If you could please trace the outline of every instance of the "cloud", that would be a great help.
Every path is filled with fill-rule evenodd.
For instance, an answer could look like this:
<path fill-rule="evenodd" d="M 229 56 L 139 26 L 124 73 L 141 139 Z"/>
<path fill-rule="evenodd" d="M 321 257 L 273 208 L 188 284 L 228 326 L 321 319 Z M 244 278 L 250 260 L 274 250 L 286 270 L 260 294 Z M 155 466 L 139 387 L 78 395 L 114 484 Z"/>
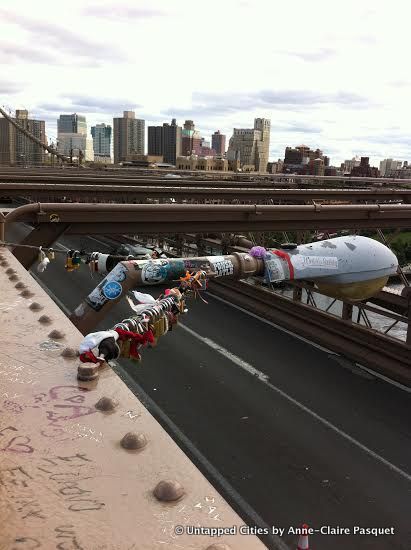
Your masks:
<path fill-rule="evenodd" d="M 359 136 L 357 139 L 361 140 L 375 144 L 388 145 L 403 145 L 408 146 L 411 150 L 411 140 L 409 135 L 403 135 L 396 133 L 387 133 L 383 134 L 371 135 Z"/>
<path fill-rule="evenodd" d="M 89 65 L 94 65 L 99 62 L 116 61 L 124 61 L 126 58 L 117 48 L 106 43 L 101 43 L 90 40 L 61 26 L 34 19 L 8 12 L 4 10 L 0 10 L 0 16 L 2 20 L 19 26 L 31 34 L 33 43 L 42 44 L 48 47 L 56 48 L 58 52 L 74 55 L 89 61 Z"/>
<path fill-rule="evenodd" d="M 34 48 L 30 45 L 27 46 L 14 44 L 9 44 L 4 42 L 0 42 L 0 63 L 6 63 L 8 64 L 16 62 L 44 63 L 53 64 L 57 63 L 55 56 L 50 54 L 46 51 L 44 51 Z"/>
<path fill-rule="evenodd" d="M 323 61 L 336 55 L 336 50 L 331 48 L 321 48 L 317 50 L 307 51 L 303 51 L 299 52 L 297 51 L 283 52 L 279 52 L 285 54 L 285 55 L 297 57 L 305 61 L 312 62 L 318 62 Z"/>
<path fill-rule="evenodd" d="M 319 127 L 301 123 L 299 124 L 295 124 L 281 125 L 275 124 L 272 126 L 272 130 L 277 131 L 296 133 L 301 133 L 305 134 L 308 133 L 321 133 L 322 129 Z"/>
<path fill-rule="evenodd" d="M 13 94 L 19 92 L 23 85 L 22 84 L 18 84 L 14 82 L 7 81 L 2 79 L 0 82 L 0 94 Z"/>
<path fill-rule="evenodd" d="M 326 104 L 341 105 L 356 108 L 368 105 L 369 101 L 364 97 L 348 92 L 341 91 L 334 93 L 325 94 L 318 92 L 299 90 L 264 90 L 257 92 L 252 92 L 248 94 L 230 94 L 192 93 L 192 108 L 187 109 L 175 108 L 168 109 L 163 113 L 168 116 L 191 117 L 204 115 L 211 116 L 221 116 L 242 111 L 261 109 L 290 109 L 311 107 Z"/>
<path fill-rule="evenodd" d="M 155 9 L 147 8 L 134 7 L 126 5 L 116 4 L 118 5 L 107 5 L 103 6 L 99 4 L 86 7 L 83 11 L 84 14 L 88 16 L 93 16 L 101 18 L 120 19 L 128 21 L 132 19 L 143 19 L 147 18 L 160 17 L 165 15 L 165 13 Z"/>
<path fill-rule="evenodd" d="M 120 114 L 115 116 L 121 116 L 123 110 L 133 110 L 141 108 L 141 105 L 137 104 L 129 98 L 105 98 L 85 96 L 73 94 L 71 95 L 62 96 L 61 103 L 44 103 L 37 106 L 43 112 L 59 113 L 66 112 L 89 113 L 93 114 L 96 113 L 105 114 L 110 116 L 116 113 Z"/>
<path fill-rule="evenodd" d="M 411 85 L 411 81 L 409 80 L 405 80 L 399 79 L 401 80 L 397 80 L 389 82 L 388 84 L 393 87 L 398 88 L 402 88 L 407 87 Z"/>

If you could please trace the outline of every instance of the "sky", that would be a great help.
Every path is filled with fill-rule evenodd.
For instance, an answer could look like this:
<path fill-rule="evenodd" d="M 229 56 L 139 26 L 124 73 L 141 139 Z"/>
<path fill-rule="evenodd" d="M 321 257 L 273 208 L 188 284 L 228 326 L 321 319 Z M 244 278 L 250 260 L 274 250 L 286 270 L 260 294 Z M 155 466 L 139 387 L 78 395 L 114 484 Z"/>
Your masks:
<path fill-rule="evenodd" d="M 233 128 L 251 128 L 255 117 L 271 118 L 270 159 L 284 158 L 284 147 L 303 144 L 324 150 L 335 166 L 356 155 L 369 156 L 373 165 L 385 158 L 411 161 L 411 74 L 408 59 L 411 6 L 410 0 L 327 0 L 281 2 L 277 0 L 209 0 L 198 2 L 183 0 L 71 0 L 67 2 L 20 0 L 0 0 L 0 104 L 8 109 L 27 108 L 32 117 L 45 120 L 47 137 L 56 139 L 56 120 L 61 113 L 86 114 L 88 126 L 103 122 L 112 124 L 112 117 L 121 116 L 123 110 L 135 110 L 137 118 L 146 119 L 146 126 L 176 119 L 181 126 L 185 119 L 192 119 L 204 137 L 208 138 L 217 129 L 231 137 Z"/>

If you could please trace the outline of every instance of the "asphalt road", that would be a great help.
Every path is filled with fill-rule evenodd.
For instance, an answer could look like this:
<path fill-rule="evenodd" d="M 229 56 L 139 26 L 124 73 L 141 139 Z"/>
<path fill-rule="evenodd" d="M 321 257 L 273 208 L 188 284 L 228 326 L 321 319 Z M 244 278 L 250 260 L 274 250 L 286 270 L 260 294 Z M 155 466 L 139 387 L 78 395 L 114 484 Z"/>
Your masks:
<path fill-rule="evenodd" d="M 158 346 L 144 352 L 142 364 L 122 362 L 124 368 L 181 431 L 268 525 L 287 529 L 305 522 L 312 527 L 376 527 L 393 528 L 395 534 L 375 537 L 371 535 L 311 535 L 309 547 L 318 550 L 342 549 L 405 550 L 411 549 L 411 454 L 410 393 L 358 370 L 352 370 L 338 357 L 316 348 L 208 294 L 208 304 L 193 300 L 180 326 L 162 338 Z M 63 257 L 59 256 L 40 277 L 46 286 L 72 311 L 86 294 L 98 284 L 99 278 L 92 279 L 85 265 L 78 272 L 66 273 L 63 267 Z M 64 246 L 105 251 L 103 244 L 90 239 L 73 238 L 60 240 Z M 101 328 L 109 328 L 117 321 L 131 314 L 126 304 L 120 304 L 110 312 Z M 286 533 L 281 539 L 291 548 L 296 548 L 297 536 Z M 28 228 L 14 227 L 8 238 L 21 238 Z M 154 296 L 161 291 L 151 288 Z"/>

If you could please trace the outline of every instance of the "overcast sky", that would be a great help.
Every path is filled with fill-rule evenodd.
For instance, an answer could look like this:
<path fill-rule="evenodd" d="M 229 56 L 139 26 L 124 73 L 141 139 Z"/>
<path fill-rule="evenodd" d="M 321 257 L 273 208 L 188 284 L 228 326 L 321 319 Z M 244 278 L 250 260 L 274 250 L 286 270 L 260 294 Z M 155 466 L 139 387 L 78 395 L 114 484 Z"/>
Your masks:
<path fill-rule="evenodd" d="M 409 66 L 411 8 L 409 0 L 319 0 L 308 2 L 301 0 L 206 0 L 198 2 L 183 0 L 54 1 L 0 0 L 0 104 L 12 109 L 27 108 L 33 116 L 45 119 L 48 137 L 56 137 L 56 121 L 60 113 L 85 113 L 89 127 L 98 122 L 112 123 L 113 116 L 121 116 L 123 110 L 134 109 L 137 117 L 146 119 L 146 125 L 162 123 L 176 117 L 180 125 L 189 117 L 206 138 L 218 129 L 230 136 L 234 127 L 252 127 L 255 116 L 271 118 L 271 160 L 283 157 L 285 145 L 305 144 L 323 149 L 335 165 L 357 154 L 369 156 L 374 164 L 386 157 L 411 161 L 411 74 Z"/>

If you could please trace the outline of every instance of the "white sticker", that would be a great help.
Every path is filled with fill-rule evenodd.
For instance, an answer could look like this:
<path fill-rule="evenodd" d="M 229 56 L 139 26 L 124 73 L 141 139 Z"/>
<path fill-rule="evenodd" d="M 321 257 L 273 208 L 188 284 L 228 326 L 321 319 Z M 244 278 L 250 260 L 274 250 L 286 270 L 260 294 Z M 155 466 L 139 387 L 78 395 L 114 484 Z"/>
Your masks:
<path fill-rule="evenodd" d="M 273 259 L 265 260 L 265 262 L 267 269 L 269 280 L 271 282 L 277 281 L 285 279 L 285 276 L 281 260 L 276 258 Z"/>
<path fill-rule="evenodd" d="M 304 269 L 311 268 L 334 269 L 338 269 L 338 257 L 307 256 L 303 255 L 290 255 L 291 261 L 294 267 L 302 270 Z"/>
<path fill-rule="evenodd" d="M 228 276 L 234 274 L 234 267 L 231 261 L 224 258 L 224 256 L 215 256 L 213 257 L 209 257 L 207 258 L 210 262 L 212 269 L 215 273 L 215 277 Z"/>
<path fill-rule="evenodd" d="M 156 284 L 166 281 L 167 277 L 169 266 L 168 260 L 152 260 L 148 262 L 143 262 L 141 274 L 142 282 L 145 284 Z"/>

